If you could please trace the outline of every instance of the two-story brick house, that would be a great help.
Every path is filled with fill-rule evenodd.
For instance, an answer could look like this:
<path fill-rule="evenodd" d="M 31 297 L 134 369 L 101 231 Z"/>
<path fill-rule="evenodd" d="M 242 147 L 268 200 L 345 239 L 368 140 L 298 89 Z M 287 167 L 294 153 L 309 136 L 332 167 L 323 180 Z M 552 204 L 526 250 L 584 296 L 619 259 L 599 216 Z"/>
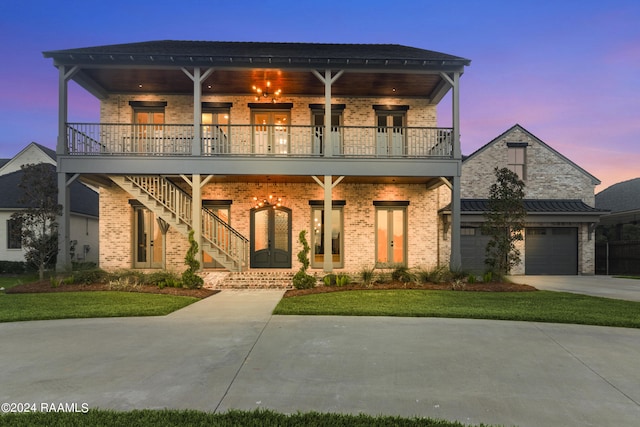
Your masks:
<path fill-rule="evenodd" d="M 464 159 L 462 165 L 461 192 L 462 224 L 461 235 L 463 270 L 481 272 L 485 270 L 485 247 L 490 237 L 483 235 L 480 227 L 488 207 L 489 188 L 495 181 L 495 168 L 508 168 L 517 174 L 525 183 L 525 197 L 524 204 L 528 214 L 525 220 L 524 240 L 518 243 L 522 262 L 512 270 L 512 274 L 595 274 L 595 225 L 606 212 L 595 208 L 594 189 L 600 183 L 598 179 L 519 125 L 515 125 Z"/>
<path fill-rule="evenodd" d="M 305 229 L 311 248 L 312 268 L 357 270 L 363 267 L 460 265 L 460 203 L 459 78 L 470 61 L 456 56 L 398 45 L 160 41 L 44 52 L 59 70 L 59 134 L 57 148 L 60 203 L 66 208 L 61 221 L 61 234 L 68 234 L 68 181 L 79 177 L 100 187 L 100 267 L 105 268 L 165 268 L 183 270 L 190 229 L 203 250 L 203 265 L 236 271 L 264 268 L 297 269 L 298 234 Z M 68 82 L 72 80 L 100 100 L 100 123 L 68 123 Z M 448 93 L 452 98 L 452 125 L 438 128 L 436 106 Z M 444 225 L 438 211 L 451 202 L 451 219 Z M 61 254 L 67 253 L 68 239 L 61 238 Z M 440 240 L 445 225 L 450 231 L 447 241 Z M 69 262 L 60 256 L 60 266 Z"/>

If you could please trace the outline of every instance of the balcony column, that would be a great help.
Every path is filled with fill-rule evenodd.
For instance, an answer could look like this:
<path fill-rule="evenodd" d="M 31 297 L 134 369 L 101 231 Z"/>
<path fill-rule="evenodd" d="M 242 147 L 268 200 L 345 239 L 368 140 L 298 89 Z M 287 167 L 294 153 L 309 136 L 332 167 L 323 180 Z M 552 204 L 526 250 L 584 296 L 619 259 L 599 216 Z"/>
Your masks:
<path fill-rule="evenodd" d="M 311 176 L 324 190 L 324 204 L 323 208 L 324 212 L 324 224 L 323 243 L 324 247 L 323 266 L 323 271 L 330 274 L 333 270 L 332 241 L 332 189 L 344 179 L 344 176 L 340 176 L 334 183 L 332 175 L 324 175 L 324 181 L 320 181 L 320 179 L 315 176 Z"/>
<path fill-rule="evenodd" d="M 61 215 L 57 218 L 58 228 L 58 254 L 56 262 L 56 269 L 60 271 L 71 270 L 70 242 L 70 195 L 68 190 L 68 186 L 77 176 L 67 183 L 67 174 L 63 172 L 58 171 L 57 175 L 58 181 L 58 204 L 62 206 Z M 59 73 L 58 104 L 58 136 L 56 148 L 56 153 L 58 156 L 66 154 L 67 148 L 67 132 L 68 102 L 68 82 L 79 69 L 76 66 L 68 68 L 63 65 L 58 66 Z"/>
<path fill-rule="evenodd" d="M 69 186 L 80 174 L 75 174 L 71 179 L 67 179 L 67 174 L 63 172 L 57 172 L 58 186 L 58 204 L 61 205 L 61 215 L 58 219 L 58 247 L 59 249 L 56 261 L 56 271 L 70 271 L 72 267 L 70 249 L 71 244 L 70 233 L 70 197 Z"/>
<path fill-rule="evenodd" d="M 56 155 L 62 155 L 66 154 L 66 147 L 67 143 L 66 139 L 67 135 L 67 129 L 66 131 L 68 112 L 68 82 L 73 76 L 79 70 L 77 66 L 69 68 L 63 65 L 58 66 L 59 76 L 59 83 L 58 94 L 59 98 L 58 107 L 58 136 L 56 150 Z"/>
<path fill-rule="evenodd" d="M 198 250 L 195 256 L 196 260 L 200 263 L 201 269 L 203 260 L 202 255 L 202 215 L 201 174 L 193 174 L 191 179 L 192 193 L 192 228 L 194 232 L 194 239 L 198 245 Z"/>
<path fill-rule="evenodd" d="M 456 176 L 452 177 L 452 201 L 451 238 L 451 245 L 450 266 L 451 270 L 459 270 L 461 267 L 461 199 L 461 155 L 460 132 L 460 96 L 459 83 L 460 72 L 453 72 L 453 79 L 452 99 L 453 153 L 454 159 L 458 162 Z"/>
<path fill-rule="evenodd" d="M 213 71 L 211 68 L 202 73 L 200 67 L 195 67 L 192 75 L 185 67 L 181 70 L 193 81 L 194 117 L 194 130 L 191 150 L 192 156 L 200 156 L 202 153 L 201 135 L 202 123 L 202 83 L 210 76 Z"/>
<path fill-rule="evenodd" d="M 325 85 L 325 112 L 324 121 L 323 144 L 324 144 L 323 151 L 325 157 L 333 157 L 333 147 L 331 135 L 331 85 L 343 74 L 344 70 L 339 70 L 333 78 L 331 69 L 326 69 L 323 77 L 317 70 L 312 70 L 313 74 Z"/>
<path fill-rule="evenodd" d="M 192 145 L 192 156 L 200 156 L 202 151 L 201 138 L 202 107 L 201 100 L 202 85 L 200 79 L 200 68 L 195 67 L 193 76 L 194 88 L 194 133 Z M 195 224 L 195 217 L 194 222 Z"/>

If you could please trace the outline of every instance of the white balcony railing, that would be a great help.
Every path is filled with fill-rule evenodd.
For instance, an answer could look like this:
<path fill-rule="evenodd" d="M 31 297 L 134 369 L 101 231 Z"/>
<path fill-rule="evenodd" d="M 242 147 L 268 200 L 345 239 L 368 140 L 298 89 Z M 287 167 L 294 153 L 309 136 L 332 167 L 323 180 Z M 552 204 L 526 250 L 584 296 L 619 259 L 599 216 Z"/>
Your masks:
<path fill-rule="evenodd" d="M 67 153 L 71 155 L 186 156 L 191 156 L 195 134 L 193 125 L 169 125 L 106 124 L 72 123 L 67 126 Z M 202 156 L 272 156 L 295 157 L 322 157 L 328 155 L 325 145 L 324 126 L 235 125 L 202 125 L 200 147 Z M 386 157 L 401 158 L 452 158 L 452 128 L 336 126 L 331 128 L 331 155 L 356 158 Z"/>

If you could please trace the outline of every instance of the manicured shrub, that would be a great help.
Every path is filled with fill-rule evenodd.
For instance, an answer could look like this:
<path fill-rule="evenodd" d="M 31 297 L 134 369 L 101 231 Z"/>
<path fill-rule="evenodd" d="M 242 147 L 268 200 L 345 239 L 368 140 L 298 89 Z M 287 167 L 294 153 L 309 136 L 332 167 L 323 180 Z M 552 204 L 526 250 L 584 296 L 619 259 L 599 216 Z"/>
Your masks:
<path fill-rule="evenodd" d="M 200 263 L 195 257 L 198 252 L 198 244 L 194 238 L 194 231 L 190 230 L 188 238 L 189 238 L 190 246 L 185 257 L 185 264 L 189 267 L 182 273 L 182 286 L 186 288 L 193 289 L 200 288 L 204 283 L 204 279 L 196 274 L 200 267 Z"/>
<path fill-rule="evenodd" d="M 293 286 L 297 289 L 307 289 L 315 287 L 316 281 L 315 277 L 307 274 L 306 271 L 310 264 L 309 255 L 310 249 L 306 237 L 306 230 L 301 230 L 298 239 L 302 247 L 301 251 L 297 254 L 297 258 L 301 265 L 301 269 L 293 276 Z"/>
<path fill-rule="evenodd" d="M 396 281 L 404 283 L 412 282 L 417 280 L 416 276 L 409 270 L 409 268 L 403 265 L 399 265 L 394 268 L 391 274 L 392 281 Z"/>

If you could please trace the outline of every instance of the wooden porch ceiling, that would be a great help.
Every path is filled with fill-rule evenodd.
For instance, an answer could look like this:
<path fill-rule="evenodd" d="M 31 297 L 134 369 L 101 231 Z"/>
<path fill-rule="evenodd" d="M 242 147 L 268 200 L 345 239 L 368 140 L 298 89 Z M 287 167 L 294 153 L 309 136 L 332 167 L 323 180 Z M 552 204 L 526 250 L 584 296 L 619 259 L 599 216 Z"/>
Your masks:
<path fill-rule="evenodd" d="M 305 70 L 290 71 L 267 69 L 245 69 L 223 70 L 217 69 L 202 84 L 202 95 L 226 94 L 253 95 L 252 85 L 264 88 L 266 81 L 270 81 L 272 90 L 281 89 L 283 99 L 290 95 L 324 96 L 324 84 L 309 71 Z M 104 68 L 83 68 L 74 79 L 82 85 L 96 88 L 105 93 L 134 93 L 193 94 L 193 82 L 181 69 L 126 68 L 128 69 Z M 416 73 L 379 73 L 352 71 L 347 70 L 332 86 L 332 94 L 338 96 L 417 97 L 431 99 L 438 103 L 440 96 L 439 91 L 442 86 L 442 77 L 438 74 Z"/>
<path fill-rule="evenodd" d="M 209 181 L 210 183 L 223 184 L 242 182 L 250 183 L 291 184 L 317 184 L 311 176 L 295 176 L 273 175 L 266 176 L 248 175 L 230 175 L 226 176 L 214 175 Z M 365 177 L 361 176 L 347 176 L 340 182 L 346 184 L 385 184 L 389 185 L 416 184 L 423 184 L 429 187 L 436 187 L 441 181 L 439 177 L 397 177 L 383 176 L 379 177 L 369 176 Z M 107 187 L 111 185 L 111 181 L 105 175 L 98 175 L 84 174 L 80 177 L 83 181 L 97 187 L 103 186 Z M 184 180 L 178 176 L 168 177 L 176 181 Z M 322 181 L 324 176 L 319 176 Z M 334 176 L 334 180 L 338 177 Z"/>

